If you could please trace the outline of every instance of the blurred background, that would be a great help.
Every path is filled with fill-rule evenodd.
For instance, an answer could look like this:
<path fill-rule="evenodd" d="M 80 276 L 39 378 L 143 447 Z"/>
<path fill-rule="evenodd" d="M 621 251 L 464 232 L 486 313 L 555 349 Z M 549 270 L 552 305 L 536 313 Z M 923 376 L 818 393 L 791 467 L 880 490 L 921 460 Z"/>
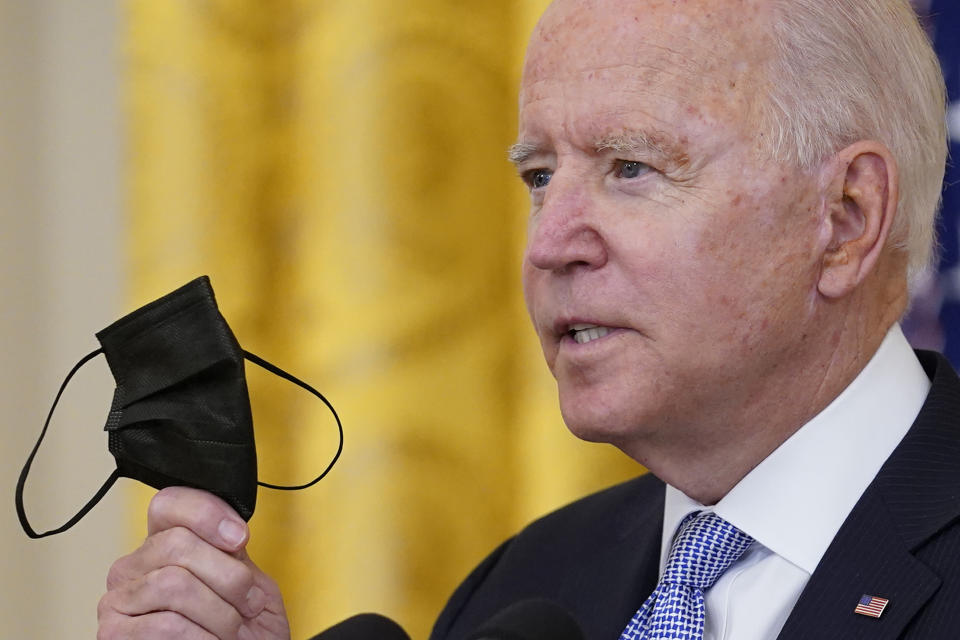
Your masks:
<path fill-rule="evenodd" d="M 523 311 L 518 279 L 527 198 L 504 155 L 515 134 L 516 92 L 525 40 L 547 0 L 490 0 L 479 4 L 439 0 L 86 0 L 0 0 L 0 359 L 0 392 L 4 421 L 0 486 L 9 507 L 0 524 L 3 551 L 0 638 L 95 638 L 96 610 L 110 562 L 137 546 L 145 533 L 145 506 L 152 492 L 123 479 L 81 523 L 63 535 L 31 542 L 18 527 L 12 490 L 62 378 L 76 361 L 98 346 L 92 335 L 122 315 L 201 274 L 210 274 L 222 310 L 242 345 L 316 386 L 332 400 L 344 421 L 347 448 L 329 478 L 303 493 L 260 492 L 250 553 L 282 585 L 295 638 L 305 638 L 360 610 L 385 612 L 422 639 L 453 588 L 489 550 L 529 520 L 583 494 L 643 471 L 609 447 L 577 442 L 559 421 L 553 385 Z M 27 512 L 38 531 L 57 527 L 85 503 L 113 468 L 102 430 L 114 384 L 101 357 L 82 370 L 65 394 L 26 487 Z M 336 449 L 335 426 L 323 405 L 297 388 L 248 367 L 262 481 L 299 484 L 322 470 Z M 912 327 L 919 343 L 954 349 L 949 313 L 957 292 L 955 206 L 947 195 L 942 273 L 928 278 Z M 956 2 L 923 2 L 957 99 Z"/>
<path fill-rule="evenodd" d="M 8 510 L 0 531 L 4 548 L 0 638 L 95 637 L 95 612 L 109 564 L 142 540 L 149 491 L 123 479 L 81 523 L 61 536 L 30 542 L 16 524 L 12 499 L 15 482 L 64 374 L 97 344 L 92 335 L 120 316 L 202 274 L 210 274 L 222 310 L 242 345 L 317 386 L 335 403 L 347 430 L 344 456 L 327 480 L 303 493 L 260 491 L 250 552 L 283 588 L 295 638 L 304 638 L 355 612 L 372 609 L 394 617 L 422 639 L 453 588 L 486 553 L 530 519 L 582 494 L 642 470 L 608 447 L 577 442 L 563 427 L 556 409 L 555 390 L 523 311 L 518 285 L 527 197 L 504 157 L 515 136 L 516 93 L 524 42 L 546 1 L 235 0 L 3 1 L 0 18 L 2 75 L 2 383 L 5 430 L 2 472 Z M 113 467 L 102 430 L 114 385 L 102 357 L 80 372 L 62 401 L 26 486 L 26 509 L 38 531 L 59 526 L 93 494 Z M 336 447 L 335 426 L 323 404 L 293 386 L 248 368 L 262 480 L 298 484 L 322 471 Z"/>

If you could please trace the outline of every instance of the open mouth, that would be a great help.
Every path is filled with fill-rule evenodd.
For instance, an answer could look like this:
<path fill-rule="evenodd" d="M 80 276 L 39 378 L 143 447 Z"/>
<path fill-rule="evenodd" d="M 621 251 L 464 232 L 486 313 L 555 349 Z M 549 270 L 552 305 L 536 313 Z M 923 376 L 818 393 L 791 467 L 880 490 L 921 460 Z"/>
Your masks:
<path fill-rule="evenodd" d="M 584 344 L 604 337 L 610 333 L 611 328 L 590 324 L 573 324 L 566 333 L 573 338 L 579 344 Z"/>

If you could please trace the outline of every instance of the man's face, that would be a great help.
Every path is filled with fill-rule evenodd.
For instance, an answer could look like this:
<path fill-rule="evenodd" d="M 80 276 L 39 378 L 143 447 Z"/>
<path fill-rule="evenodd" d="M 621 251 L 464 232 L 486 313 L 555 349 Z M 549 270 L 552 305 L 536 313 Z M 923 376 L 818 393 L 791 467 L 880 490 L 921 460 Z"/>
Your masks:
<path fill-rule="evenodd" d="M 688 440 L 704 447 L 729 434 L 723 427 L 784 391 L 769 388 L 770 381 L 801 354 L 806 328 L 813 320 L 819 266 L 816 257 L 825 242 L 819 221 L 820 203 L 814 178 L 764 159 L 756 120 L 765 81 L 760 65 L 768 52 L 766 11 L 761 0 L 559 0 L 547 13 L 530 45 L 521 93 L 519 145 L 512 152 L 532 195 L 528 242 L 523 267 L 526 302 L 550 369 L 558 381 L 561 409 L 569 428 L 581 437 L 615 443 L 642 461 L 642 443 L 655 439 Z"/>

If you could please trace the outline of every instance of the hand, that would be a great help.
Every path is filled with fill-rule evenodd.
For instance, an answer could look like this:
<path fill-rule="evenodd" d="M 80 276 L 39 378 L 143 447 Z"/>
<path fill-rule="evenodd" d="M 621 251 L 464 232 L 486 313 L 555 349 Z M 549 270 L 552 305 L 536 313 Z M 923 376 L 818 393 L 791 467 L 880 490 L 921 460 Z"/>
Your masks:
<path fill-rule="evenodd" d="M 111 566 L 107 579 L 107 591 L 98 605 L 98 640 L 288 640 L 291 635 L 278 585 L 250 560 L 245 550 L 249 537 L 247 525 L 231 507 L 211 493 L 180 487 L 170 487 L 159 492 L 151 501 L 148 511 L 148 536 L 140 547 Z"/>

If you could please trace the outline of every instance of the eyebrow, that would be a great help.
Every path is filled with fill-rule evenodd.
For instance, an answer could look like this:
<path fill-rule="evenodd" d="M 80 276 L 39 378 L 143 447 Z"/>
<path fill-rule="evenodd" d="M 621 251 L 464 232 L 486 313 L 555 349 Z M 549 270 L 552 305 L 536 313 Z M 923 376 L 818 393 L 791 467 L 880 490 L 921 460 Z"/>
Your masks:
<path fill-rule="evenodd" d="M 650 134 L 637 130 L 631 130 L 620 133 L 605 135 L 600 138 L 593 144 L 594 150 L 598 153 L 609 151 L 627 154 L 654 154 L 666 157 L 671 156 L 670 145 L 665 145 L 662 141 L 666 136 L 659 134 Z M 517 142 L 509 147 L 507 153 L 509 161 L 515 165 L 522 164 L 543 151 L 540 145 L 528 142 Z"/>
<path fill-rule="evenodd" d="M 634 130 L 621 133 L 604 136 L 595 143 L 596 152 L 612 151 L 622 153 L 652 153 L 662 156 L 669 155 L 668 151 L 659 139 L 663 137 L 651 135 L 641 131 Z"/>
<path fill-rule="evenodd" d="M 530 158 L 540 152 L 541 149 L 539 145 L 526 142 L 519 142 L 512 145 L 508 148 L 507 155 L 510 162 L 515 165 L 519 165 L 525 162 Z"/>

